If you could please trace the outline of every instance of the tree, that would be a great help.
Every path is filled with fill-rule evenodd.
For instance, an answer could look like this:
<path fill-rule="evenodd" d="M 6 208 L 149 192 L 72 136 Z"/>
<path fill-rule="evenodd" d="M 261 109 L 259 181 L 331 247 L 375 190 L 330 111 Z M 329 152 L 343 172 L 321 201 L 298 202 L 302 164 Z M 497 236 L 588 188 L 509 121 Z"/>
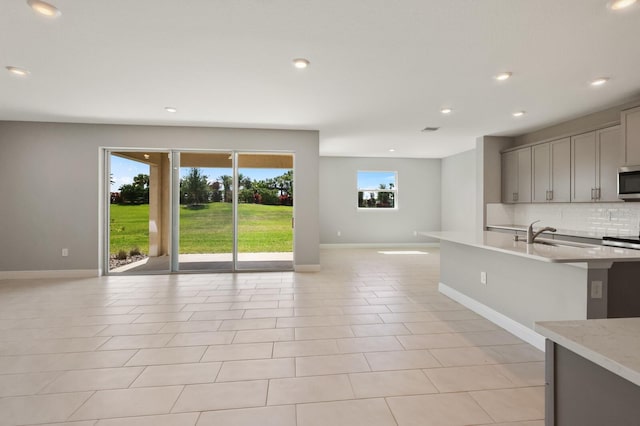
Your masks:
<path fill-rule="evenodd" d="M 210 184 L 211 192 L 211 201 L 214 202 L 218 202 L 222 201 L 222 194 L 220 190 L 220 182 L 216 181 L 215 181 Z"/>
<path fill-rule="evenodd" d="M 292 205 L 293 199 L 293 170 L 289 170 L 282 175 L 277 177 L 273 180 L 275 189 L 277 189 L 280 193 L 280 199 L 282 204 Z"/>
<path fill-rule="evenodd" d="M 141 204 L 149 202 L 149 175 L 143 174 L 139 174 L 133 178 L 133 184 L 124 184 L 119 189 L 122 203 L 133 204 Z"/>
<path fill-rule="evenodd" d="M 222 182 L 224 195 L 224 202 L 232 202 L 232 190 L 233 180 L 232 176 L 227 175 L 224 175 L 217 178 Z"/>
<path fill-rule="evenodd" d="M 139 174 L 133 178 L 133 184 L 139 187 L 144 188 L 148 188 L 149 186 L 149 175 L 145 174 Z"/>
<path fill-rule="evenodd" d="M 393 207 L 393 193 L 386 191 L 378 191 L 378 207 Z M 383 190 L 387 188 L 386 184 L 379 184 L 379 189 Z M 390 189 L 393 189 L 393 185 L 391 182 L 389 185 Z"/>
<path fill-rule="evenodd" d="M 242 173 L 238 173 L 238 181 L 240 189 L 251 189 L 253 183 L 250 177 L 245 177 Z"/>
<path fill-rule="evenodd" d="M 210 188 L 208 184 L 207 177 L 206 175 L 202 175 L 201 171 L 197 168 L 191 168 L 188 175 L 180 181 L 181 191 L 187 204 L 191 206 L 202 204 L 208 201 Z"/>

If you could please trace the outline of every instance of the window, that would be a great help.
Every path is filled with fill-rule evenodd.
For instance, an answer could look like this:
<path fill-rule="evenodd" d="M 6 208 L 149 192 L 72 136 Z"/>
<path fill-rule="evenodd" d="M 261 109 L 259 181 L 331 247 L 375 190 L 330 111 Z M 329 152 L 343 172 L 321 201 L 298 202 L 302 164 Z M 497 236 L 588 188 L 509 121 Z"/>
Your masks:
<path fill-rule="evenodd" d="M 379 208 L 390 209 L 395 209 L 397 206 L 397 172 L 393 171 L 357 171 L 358 209 L 375 209 Z"/>

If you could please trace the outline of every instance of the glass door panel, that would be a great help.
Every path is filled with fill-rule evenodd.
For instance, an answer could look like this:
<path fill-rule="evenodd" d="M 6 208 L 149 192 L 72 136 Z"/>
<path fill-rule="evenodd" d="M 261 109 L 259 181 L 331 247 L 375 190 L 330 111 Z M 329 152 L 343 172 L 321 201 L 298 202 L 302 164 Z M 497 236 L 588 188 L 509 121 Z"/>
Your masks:
<path fill-rule="evenodd" d="M 170 235 L 171 231 L 169 190 L 170 184 L 170 165 L 168 152 L 128 151 L 107 151 L 107 169 L 109 178 L 108 223 L 108 274 L 125 274 L 165 272 L 170 271 Z"/>
<path fill-rule="evenodd" d="M 255 153 L 239 153 L 237 159 L 237 182 L 239 190 L 237 196 L 237 257 L 236 270 L 293 270 L 293 154 Z"/>
<path fill-rule="evenodd" d="M 183 271 L 233 271 L 234 234 L 233 217 L 233 156 L 231 152 L 179 152 L 179 204 L 178 208 L 179 230 L 173 231 L 179 234 L 178 264 L 176 269 Z"/>

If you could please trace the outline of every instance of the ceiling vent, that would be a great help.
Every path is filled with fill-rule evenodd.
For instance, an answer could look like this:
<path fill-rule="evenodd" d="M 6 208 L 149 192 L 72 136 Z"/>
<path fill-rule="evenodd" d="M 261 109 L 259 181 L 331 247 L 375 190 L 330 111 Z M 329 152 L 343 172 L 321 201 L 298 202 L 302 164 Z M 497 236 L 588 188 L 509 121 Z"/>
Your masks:
<path fill-rule="evenodd" d="M 426 128 L 422 129 L 422 132 L 434 132 L 438 130 L 440 128 L 438 127 L 424 127 Z"/>

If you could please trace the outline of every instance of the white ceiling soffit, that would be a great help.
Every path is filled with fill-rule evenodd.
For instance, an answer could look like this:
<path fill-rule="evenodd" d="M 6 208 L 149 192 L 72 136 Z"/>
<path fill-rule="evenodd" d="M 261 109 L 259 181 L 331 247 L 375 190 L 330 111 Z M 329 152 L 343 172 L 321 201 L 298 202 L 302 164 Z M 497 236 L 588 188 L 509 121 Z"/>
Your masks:
<path fill-rule="evenodd" d="M 343 156 L 442 157 L 473 148 L 477 135 L 513 135 L 617 104 L 637 95 L 640 85 L 640 3 L 618 13 L 607 9 L 607 0 L 217 0 L 116 0 L 100 1 L 50 0 L 63 14 L 55 20 L 36 15 L 23 0 L 0 1 L 0 120 L 246 127 L 320 130 L 320 155 Z M 23 67 L 31 72 L 27 77 L 17 77 L 3 69 L 7 66 Z M 306 70 L 295 69 L 292 60 L 305 57 L 311 64 Z M 510 80 L 498 83 L 492 77 L 503 70 L 514 73 Z M 588 82 L 603 75 L 610 78 L 607 84 L 594 89 Z M 441 127 L 437 132 L 420 132 L 426 126 Z M 527 111 L 523 117 L 513 118 L 513 111 Z M 439 111 L 447 106 L 454 110 L 446 116 Z M 167 106 L 178 108 L 176 113 L 167 113 Z"/>

